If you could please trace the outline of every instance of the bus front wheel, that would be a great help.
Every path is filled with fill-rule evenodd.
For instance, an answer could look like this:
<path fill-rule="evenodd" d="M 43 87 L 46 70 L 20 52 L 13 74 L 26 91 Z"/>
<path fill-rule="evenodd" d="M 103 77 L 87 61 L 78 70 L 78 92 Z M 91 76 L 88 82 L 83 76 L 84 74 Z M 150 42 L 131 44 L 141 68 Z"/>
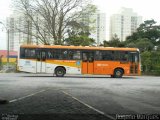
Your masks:
<path fill-rule="evenodd" d="M 123 74 L 123 70 L 121 69 L 115 69 L 114 74 L 114 78 L 122 78 Z"/>
<path fill-rule="evenodd" d="M 63 77 L 65 75 L 65 71 L 64 68 L 60 67 L 58 67 L 57 69 L 56 67 L 55 74 L 57 77 Z"/>

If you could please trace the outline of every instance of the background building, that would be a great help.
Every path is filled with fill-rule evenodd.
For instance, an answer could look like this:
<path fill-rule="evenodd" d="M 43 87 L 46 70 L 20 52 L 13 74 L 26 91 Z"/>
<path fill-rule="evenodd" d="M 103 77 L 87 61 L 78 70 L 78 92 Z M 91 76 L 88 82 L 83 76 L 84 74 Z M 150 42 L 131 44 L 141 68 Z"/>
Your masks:
<path fill-rule="evenodd" d="M 7 18 L 7 26 L 9 30 L 9 50 L 14 51 L 18 51 L 19 45 L 22 44 L 26 43 L 33 44 L 37 44 L 37 41 L 35 37 L 31 37 L 33 36 L 26 34 L 29 32 L 35 33 L 36 35 L 36 30 L 32 27 L 31 22 L 30 24 L 28 20 L 27 22 L 27 17 L 24 16 L 16 13 L 15 11 L 11 16 Z M 82 16 L 82 18 L 80 18 L 80 21 L 84 24 L 88 26 L 90 35 L 91 38 L 95 39 L 96 44 L 99 45 L 101 42 L 102 44 L 105 39 L 106 41 L 106 15 L 103 13 L 101 13 L 97 12 L 97 13 L 90 15 L 87 14 L 87 15 Z M 83 23 L 83 19 L 84 21 L 86 23 Z M 51 38 L 48 39 L 51 40 Z M 89 20 L 86 20 L 87 19 Z"/>
<path fill-rule="evenodd" d="M 113 36 L 117 35 L 117 37 L 121 40 L 119 41 L 123 41 L 125 40 L 127 36 L 131 35 L 132 33 L 136 31 L 136 30 L 142 22 L 142 16 L 138 16 L 136 12 L 135 14 L 131 8 L 122 8 L 120 12 L 121 13 L 115 14 L 113 14 L 110 19 L 110 38 L 111 40 Z"/>
<path fill-rule="evenodd" d="M 24 33 L 28 33 L 27 32 L 27 22 L 23 20 L 25 20 L 23 16 L 19 15 L 15 15 L 17 14 L 15 12 L 14 14 L 7 18 L 7 27 L 9 30 L 9 50 L 12 51 L 18 51 L 19 45 L 25 43 L 23 42 L 27 41 L 28 37 L 27 34 Z M 26 32 L 22 32 L 22 31 L 26 31 Z"/>
<path fill-rule="evenodd" d="M 32 27 L 30 26 L 32 26 L 28 19 L 26 19 L 28 18 L 20 14 L 17 14 L 17 12 L 13 12 L 12 16 L 11 14 L 10 17 L 7 18 L 7 27 L 9 30 L 9 50 L 14 51 L 18 51 L 19 45 L 22 44 L 27 44 L 25 43 L 33 44 L 31 43 L 35 41 L 35 37 L 34 40 L 31 35 L 28 34 L 29 31 L 33 32 Z"/>
<path fill-rule="evenodd" d="M 106 14 L 104 13 L 100 13 L 99 11 L 95 11 L 97 12 L 93 14 L 86 14 L 86 13 L 81 15 L 81 16 L 77 21 L 82 24 L 86 26 L 88 26 L 88 31 L 90 34 L 90 38 L 93 38 L 95 40 L 96 44 L 96 45 L 100 45 L 101 42 L 102 44 L 105 39 L 106 41 Z"/>
<path fill-rule="evenodd" d="M 91 16 L 90 15 L 91 19 L 95 19 L 95 22 L 89 25 L 95 29 L 92 31 L 91 32 L 91 36 L 90 37 L 94 39 L 95 39 L 96 44 L 99 45 L 102 43 L 103 43 L 104 40 L 106 40 L 106 14 L 104 13 L 95 13 L 95 14 Z"/>

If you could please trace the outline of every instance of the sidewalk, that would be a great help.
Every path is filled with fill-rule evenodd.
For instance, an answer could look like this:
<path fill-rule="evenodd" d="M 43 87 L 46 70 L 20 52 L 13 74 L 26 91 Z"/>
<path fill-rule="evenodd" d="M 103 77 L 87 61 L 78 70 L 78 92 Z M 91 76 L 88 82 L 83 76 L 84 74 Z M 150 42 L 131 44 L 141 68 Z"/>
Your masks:
<path fill-rule="evenodd" d="M 0 73 L 9 73 L 16 72 L 16 66 L 12 65 L 6 66 L 8 65 L 4 65 L 2 69 L 1 68 Z"/>

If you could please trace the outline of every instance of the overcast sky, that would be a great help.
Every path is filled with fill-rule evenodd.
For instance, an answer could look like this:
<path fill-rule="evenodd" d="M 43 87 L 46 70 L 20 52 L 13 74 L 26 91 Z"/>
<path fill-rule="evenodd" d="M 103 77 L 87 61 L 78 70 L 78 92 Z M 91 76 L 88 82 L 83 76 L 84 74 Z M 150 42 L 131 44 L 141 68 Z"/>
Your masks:
<path fill-rule="evenodd" d="M 9 16 L 10 12 L 9 6 L 10 2 L 10 0 L 0 0 L 0 20 L 1 22 L 5 22 L 7 16 Z M 3 25 L 0 24 L 0 50 L 6 49 L 6 33 L 5 35 L 6 31 Z"/>
<path fill-rule="evenodd" d="M 118 10 L 122 7 L 133 8 L 133 11 L 137 13 L 144 18 L 142 20 L 153 19 L 159 23 L 160 23 L 160 0 L 92 0 L 94 4 L 98 6 L 99 10 L 105 13 L 106 13 L 107 17 L 108 17 L 112 14 L 118 12 Z M 0 0 L 0 21 L 4 22 L 7 15 L 8 16 L 10 14 L 10 10 L 9 5 L 11 0 Z M 2 25 L 0 25 L 0 50 L 2 49 L 6 49 L 6 39 L 5 30 L 4 28 L 2 32 Z"/>
<path fill-rule="evenodd" d="M 117 12 L 121 7 L 133 8 L 133 11 L 137 13 L 139 14 L 137 15 L 143 16 L 144 20 L 149 19 L 155 19 L 155 21 L 160 22 L 160 18 L 159 14 L 160 10 L 160 0 L 93 0 L 96 5 L 98 5 L 99 9 L 109 15 L 110 15 Z"/>

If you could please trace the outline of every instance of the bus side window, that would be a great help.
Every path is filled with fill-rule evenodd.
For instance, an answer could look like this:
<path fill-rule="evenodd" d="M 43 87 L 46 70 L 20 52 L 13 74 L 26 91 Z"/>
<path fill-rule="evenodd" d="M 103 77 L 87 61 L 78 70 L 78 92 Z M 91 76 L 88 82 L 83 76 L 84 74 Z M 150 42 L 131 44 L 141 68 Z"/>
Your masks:
<path fill-rule="evenodd" d="M 57 59 L 61 60 L 62 58 L 62 51 L 60 49 L 56 49 L 54 53 L 55 53 L 54 56 L 55 59 Z"/>
<path fill-rule="evenodd" d="M 43 61 L 46 60 L 46 52 L 44 51 L 42 51 L 41 56 L 41 58 Z"/>
<path fill-rule="evenodd" d="M 119 61 L 121 56 L 121 52 L 119 51 L 112 51 L 113 55 L 114 55 L 114 59 L 115 61 Z"/>
<path fill-rule="evenodd" d="M 50 59 L 54 58 L 54 50 L 51 49 L 47 50 L 46 57 L 46 58 Z"/>
<path fill-rule="evenodd" d="M 89 53 L 88 60 L 89 62 L 93 62 L 94 60 L 94 58 L 93 53 Z"/>
<path fill-rule="evenodd" d="M 73 58 L 75 60 L 80 60 L 81 58 L 81 52 L 79 51 L 74 51 Z"/>
<path fill-rule="evenodd" d="M 95 60 L 102 60 L 102 51 L 95 51 L 95 57 L 96 55 Z"/>
<path fill-rule="evenodd" d="M 87 60 L 87 54 L 85 53 L 83 53 L 82 56 L 83 61 L 86 62 Z"/>
<path fill-rule="evenodd" d="M 129 58 L 128 52 L 124 51 L 121 51 L 120 54 L 120 61 L 126 61 L 124 62 L 128 61 L 128 56 Z"/>
<path fill-rule="evenodd" d="M 27 59 L 36 59 L 36 56 L 35 49 L 26 48 L 24 51 L 25 57 Z"/>
<path fill-rule="evenodd" d="M 71 60 L 80 60 L 81 56 L 81 52 L 76 50 L 69 50 L 68 53 L 68 59 Z"/>
<path fill-rule="evenodd" d="M 62 50 L 62 59 L 66 59 L 65 60 L 68 58 L 68 51 L 66 50 Z"/>
<path fill-rule="evenodd" d="M 111 51 L 109 51 L 105 50 L 107 51 L 102 51 L 102 60 L 113 60 L 114 56 L 114 53 Z"/>
<path fill-rule="evenodd" d="M 37 60 L 40 61 L 40 51 L 37 50 Z"/>
<path fill-rule="evenodd" d="M 25 48 L 20 48 L 20 58 L 25 58 Z"/>

